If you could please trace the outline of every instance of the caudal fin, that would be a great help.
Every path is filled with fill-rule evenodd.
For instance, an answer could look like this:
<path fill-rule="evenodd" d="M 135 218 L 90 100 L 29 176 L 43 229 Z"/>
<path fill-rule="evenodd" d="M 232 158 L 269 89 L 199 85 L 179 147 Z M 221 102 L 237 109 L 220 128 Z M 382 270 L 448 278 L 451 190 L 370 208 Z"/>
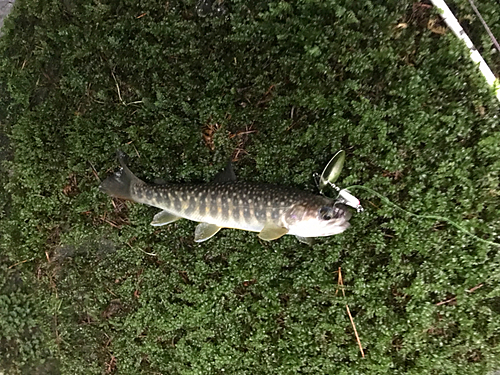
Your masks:
<path fill-rule="evenodd" d="M 105 179 L 100 185 L 100 190 L 109 195 L 115 197 L 125 199 L 133 200 L 131 189 L 135 184 L 143 182 L 133 174 L 127 166 L 125 162 L 127 155 L 123 152 L 121 150 L 117 150 L 117 155 L 121 166 L 120 170 Z"/>

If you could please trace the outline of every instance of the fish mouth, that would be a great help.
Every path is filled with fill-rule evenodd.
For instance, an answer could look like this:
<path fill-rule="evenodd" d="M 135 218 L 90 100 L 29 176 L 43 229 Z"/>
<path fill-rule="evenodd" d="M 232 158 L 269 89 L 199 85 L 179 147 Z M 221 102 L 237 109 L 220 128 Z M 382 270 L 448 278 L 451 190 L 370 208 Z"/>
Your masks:
<path fill-rule="evenodd" d="M 343 232 L 348 229 L 351 225 L 346 219 L 342 218 L 335 221 L 334 221 L 328 226 L 326 230 L 326 234 L 323 234 L 323 236 L 328 236 L 342 233 Z"/>
<path fill-rule="evenodd" d="M 348 222 L 352 216 L 352 212 L 347 205 L 338 202 L 334 204 L 334 205 L 337 210 L 336 214 L 337 218 L 341 220 L 341 223 L 338 225 L 342 225 L 345 223 L 343 222 L 347 223 L 347 226 L 350 226 Z"/>
<path fill-rule="evenodd" d="M 352 213 L 348 206 L 339 202 L 334 204 L 335 210 L 335 218 L 328 223 L 328 227 L 326 236 L 337 234 L 341 233 L 348 229 L 351 225 L 349 221 L 352 216 Z"/>

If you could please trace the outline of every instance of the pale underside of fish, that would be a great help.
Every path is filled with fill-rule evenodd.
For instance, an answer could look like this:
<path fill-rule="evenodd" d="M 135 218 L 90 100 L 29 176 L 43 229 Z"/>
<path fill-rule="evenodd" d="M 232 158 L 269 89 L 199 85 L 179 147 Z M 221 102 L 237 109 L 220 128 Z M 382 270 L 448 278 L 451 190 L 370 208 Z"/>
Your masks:
<path fill-rule="evenodd" d="M 164 184 L 158 185 L 148 184 L 136 177 L 125 164 L 125 155 L 119 151 L 119 160 L 122 167 L 119 171 L 102 182 L 100 189 L 109 195 L 160 208 L 162 211 L 155 215 L 151 224 L 157 226 L 168 224 L 183 218 L 201 223 L 195 229 L 195 242 L 202 242 L 212 237 L 222 228 L 231 228 L 259 232 L 259 237 L 264 240 L 274 240 L 286 234 L 294 235 L 302 242 L 310 244 L 313 237 L 328 236 L 341 233 L 349 227 L 350 212 L 346 206 L 326 197 L 291 188 L 272 185 L 241 182 L 237 181 L 230 163 L 216 178 L 214 182 L 203 184 Z"/>

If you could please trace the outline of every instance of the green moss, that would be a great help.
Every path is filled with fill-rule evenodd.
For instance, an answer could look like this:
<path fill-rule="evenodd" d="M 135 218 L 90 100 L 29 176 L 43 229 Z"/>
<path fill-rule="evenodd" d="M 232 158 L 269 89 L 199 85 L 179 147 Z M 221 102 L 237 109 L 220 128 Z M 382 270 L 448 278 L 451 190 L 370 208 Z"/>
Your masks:
<path fill-rule="evenodd" d="M 9 373 L 233 374 L 408 373 L 482 374 L 499 367 L 499 249 L 478 242 L 445 223 L 410 219 L 365 191 L 358 193 L 367 211 L 352 218 L 352 227 L 342 235 L 320 239 L 310 248 L 288 237 L 267 244 L 252 233 L 226 229 L 204 244 L 193 243 L 194 222 L 180 221 L 160 229 L 148 225 L 155 210 L 138 204 L 114 202 L 98 191 L 99 181 L 118 166 L 113 153 L 120 147 L 131 155 L 131 168 L 145 180 L 209 181 L 231 156 L 238 156 L 236 171 L 241 180 L 278 183 L 315 191 L 312 172 L 319 172 L 337 149 L 346 149 L 347 159 L 340 185 L 364 184 L 411 212 L 446 216 L 482 238 L 497 241 L 500 222 L 498 104 L 455 36 L 435 34 L 426 27 L 434 12 L 409 2 L 257 2 L 226 2 L 227 14 L 198 17 L 195 2 L 43 2 L 18 0 L 0 41 L 0 77 L 1 131 L 7 134 L 9 147 L 3 141 L 0 188 L 0 267 L 5 283 L 0 292 L 0 366 Z M 344 304 L 348 303 L 367 356 L 362 360 Z M 337 292 L 337 268 L 342 267 L 347 297 Z M 467 18 L 466 1 L 455 4 L 460 17 Z M 484 51 L 488 43 L 473 32 L 476 44 Z M 486 53 L 487 60 L 495 67 L 496 55 Z"/>

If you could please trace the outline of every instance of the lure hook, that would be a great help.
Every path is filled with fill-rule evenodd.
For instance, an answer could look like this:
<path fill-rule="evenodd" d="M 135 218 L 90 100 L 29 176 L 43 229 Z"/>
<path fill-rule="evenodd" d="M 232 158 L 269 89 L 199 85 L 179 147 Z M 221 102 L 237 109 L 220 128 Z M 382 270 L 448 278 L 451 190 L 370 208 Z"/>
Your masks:
<path fill-rule="evenodd" d="M 313 177 L 315 178 L 316 184 L 321 194 L 324 195 L 323 190 L 326 186 L 330 186 L 333 189 L 338 192 L 337 201 L 341 203 L 354 208 L 358 212 L 362 212 L 363 208 L 359 200 L 346 189 L 340 189 L 335 183 L 342 171 L 345 159 L 345 151 L 340 149 L 332 158 L 325 167 L 321 175 L 314 173 Z"/>

